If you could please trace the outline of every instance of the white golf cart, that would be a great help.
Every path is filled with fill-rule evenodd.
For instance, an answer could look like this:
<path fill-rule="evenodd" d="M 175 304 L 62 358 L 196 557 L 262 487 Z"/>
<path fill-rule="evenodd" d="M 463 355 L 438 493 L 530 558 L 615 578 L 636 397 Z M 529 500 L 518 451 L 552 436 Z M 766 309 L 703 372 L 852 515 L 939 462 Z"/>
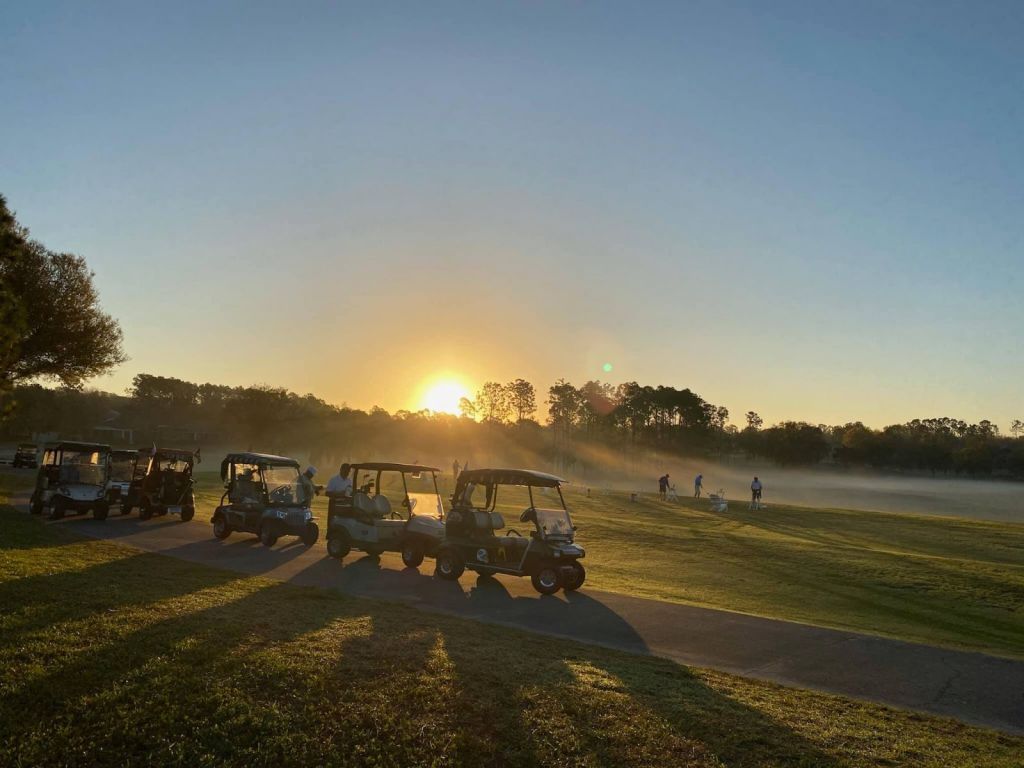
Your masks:
<path fill-rule="evenodd" d="M 110 446 L 101 444 L 64 441 L 44 445 L 35 488 L 30 500 L 30 510 L 32 514 L 40 514 L 48 508 L 50 519 L 62 519 L 67 513 L 82 514 L 91 510 L 95 520 L 105 520 L 110 509 L 106 497 L 110 463 Z"/>
<path fill-rule="evenodd" d="M 444 510 L 437 484 L 439 469 L 415 464 L 387 463 L 364 463 L 351 466 L 354 490 L 351 497 L 331 499 L 328 516 L 327 543 L 328 554 L 338 559 L 344 558 L 352 549 L 362 550 L 374 557 L 386 551 L 400 552 L 405 566 L 418 567 L 426 556 L 434 556 L 444 534 Z"/>

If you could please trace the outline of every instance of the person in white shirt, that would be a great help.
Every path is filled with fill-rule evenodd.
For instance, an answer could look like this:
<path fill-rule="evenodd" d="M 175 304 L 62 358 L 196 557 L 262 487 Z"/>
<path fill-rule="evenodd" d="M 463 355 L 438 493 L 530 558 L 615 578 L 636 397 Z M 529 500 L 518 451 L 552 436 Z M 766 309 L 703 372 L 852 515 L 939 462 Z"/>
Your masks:
<path fill-rule="evenodd" d="M 352 482 L 349 478 L 350 466 L 347 462 L 340 466 L 338 475 L 334 476 L 329 480 L 326 491 L 326 495 L 332 499 L 351 496 L 353 488 Z"/>
<path fill-rule="evenodd" d="M 762 495 L 763 485 L 755 475 L 750 487 L 752 493 L 751 508 L 758 508 Z"/>

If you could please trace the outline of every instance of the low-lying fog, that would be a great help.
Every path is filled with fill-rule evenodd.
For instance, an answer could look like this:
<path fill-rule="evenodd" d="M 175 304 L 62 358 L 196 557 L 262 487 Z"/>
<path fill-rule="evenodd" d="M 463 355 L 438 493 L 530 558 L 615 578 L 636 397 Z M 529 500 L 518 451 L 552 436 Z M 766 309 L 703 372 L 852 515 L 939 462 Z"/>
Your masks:
<path fill-rule="evenodd" d="M 865 471 L 822 468 L 806 469 L 787 469 L 768 464 L 741 462 L 725 463 L 648 455 L 625 460 L 599 449 L 583 453 L 584 460 L 564 469 L 563 474 L 581 484 L 630 491 L 657 492 L 657 477 L 667 472 L 680 496 L 692 496 L 694 479 L 699 472 L 703 474 L 705 494 L 722 489 L 727 498 L 735 502 L 746 502 L 750 497 L 749 485 L 756 474 L 764 485 L 763 502 L 770 507 L 772 503 L 921 514 L 962 516 L 977 519 L 1024 523 L 1024 482 L 958 479 L 945 477 L 907 476 Z"/>
<path fill-rule="evenodd" d="M 756 474 L 764 485 L 763 500 L 770 508 L 772 502 L 818 507 L 843 508 L 919 514 L 960 516 L 978 519 L 1024 523 L 1024 483 L 1006 481 L 957 479 L 941 477 L 904 476 L 858 471 L 839 471 L 822 468 L 810 470 L 795 470 L 766 465 L 725 465 L 712 462 L 675 461 L 666 460 L 658 463 L 664 466 L 645 476 L 609 478 L 605 481 L 625 490 L 657 491 L 657 477 L 667 471 L 680 496 L 693 494 L 693 480 L 698 472 L 703 473 L 705 493 L 723 489 L 727 498 L 736 501 L 748 501 L 750 483 Z M 605 479 L 595 477 L 590 482 L 595 485 Z"/>

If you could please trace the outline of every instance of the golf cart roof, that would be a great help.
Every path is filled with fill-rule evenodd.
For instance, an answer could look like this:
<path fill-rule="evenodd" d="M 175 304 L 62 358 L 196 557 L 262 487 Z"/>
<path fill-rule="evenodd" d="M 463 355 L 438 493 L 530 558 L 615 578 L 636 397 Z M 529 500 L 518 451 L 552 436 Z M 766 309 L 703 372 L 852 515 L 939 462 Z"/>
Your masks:
<path fill-rule="evenodd" d="M 110 446 L 106 444 L 91 443 L 70 441 L 56 441 L 58 442 L 45 443 L 44 450 L 69 450 L 81 452 L 110 452 Z"/>
<path fill-rule="evenodd" d="M 123 458 L 137 457 L 139 455 L 139 451 L 134 449 L 112 449 L 111 454 L 112 458 L 116 459 Z"/>
<path fill-rule="evenodd" d="M 225 458 L 223 463 L 259 464 L 288 465 L 299 467 L 299 462 L 292 458 L 274 455 L 249 452 L 239 452 L 237 453 L 229 453 Z"/>
<path fill-rule="evenodd" d="M 457 487 L 461 488 L 470 483 L 481 484 L 498 484 L 549 487 L 556 487 L 567 481 L 550 474 L 532 470 L 514 469 L 491 469 L 483 469 L 465 470 L 458 475 Z"/>
<path fill-rule="evenodd" d="M 32 443 L 22 443 L 17 446 L 17 450 L 31 450 L 36 451 L 36 445 Z"/>
<path fill-rule="evenodd" d="M 436 473 L 442 471 L 438 468 L 416 464 L 411 464 L 380 462 L 369 462 L 367 463 L 350 464 L 351 468 L 357 471 L 393 471 L 406 473 L 429 472 Z"/>
<path fill-rule="evenodd" d="M 183 449 L 161 448 L 156 448 L 155 452 L 150 454 L 153 457 L 172 458 L 179 459 L 194 460 L 195 456 L 194 451 Z"/>
<path fill-rule="evenodd" d="M 221 461 L 220 475 L 222 480 L 227 480 L 229 464 L 252 464 L 264 466 L 268 465 L 281 466 L 289 466 L 299 469 L 299 464 L 297 460 L 288 457 L 248 452 L 240 452 L 236 453 L 230 453 Z"/>

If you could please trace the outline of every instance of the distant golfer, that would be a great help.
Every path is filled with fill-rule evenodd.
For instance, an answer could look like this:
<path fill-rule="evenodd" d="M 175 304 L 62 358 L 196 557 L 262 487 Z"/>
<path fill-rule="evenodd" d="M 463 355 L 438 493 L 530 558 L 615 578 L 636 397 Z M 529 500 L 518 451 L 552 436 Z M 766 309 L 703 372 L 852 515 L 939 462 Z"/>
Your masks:
<path fill-rule="evenodd" d="M 694 498 L 700 498 L 702 494 L 703 484 L 703 475 L 699 474 L 695 477 L 694 484 Z"/>
<path fill-rule="evenodd" d="M 458 476 L 459 476 L 461 467 L 459 461 L 455 459 L 452 466 L 453 474 L 453 478 L 457 480 Z"/>
<path fill-rule="evenodd" d="M 659 478 L 659 496 L 661 500 L 665 500 L 669 486 L 669 474 L 667 473 Z"/>
<path fill-rule="evenodd" d="M 751 502 L 751 508 L 756 509 L 760 507 L 763 486 L 759 478 L 755 476 L 750 486 L 752 495 Z"/>

